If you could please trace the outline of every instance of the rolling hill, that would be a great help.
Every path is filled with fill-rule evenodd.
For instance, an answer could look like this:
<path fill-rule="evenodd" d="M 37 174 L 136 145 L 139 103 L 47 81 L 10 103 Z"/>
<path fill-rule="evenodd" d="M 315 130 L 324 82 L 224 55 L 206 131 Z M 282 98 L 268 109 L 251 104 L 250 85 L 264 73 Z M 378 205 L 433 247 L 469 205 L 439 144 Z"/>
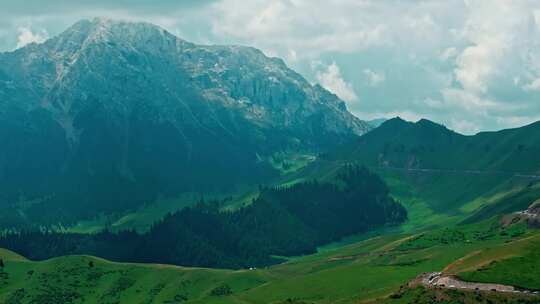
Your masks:
<path fill-rule="evenodd" d="M 507 257 L 521 257 L 536 266 L 534 256 L 528 253 L 537 249 L 540 243 L 539 230 L 528 230 L 522 225 L 502 228 L 495 219 L 476 224 L 453 228 L 444 228 L 416 234 L 395 235 L 378 237 L 335 249 L 301 257 L 292 258 L 286 263 L 262 269 L 231 270 L 177 267 L 167 265 L 116 263 L 87 256 L 61 257 L 39 262 L 25 260 L 7 251 L 0 251 L 0 257 L 6 265 L 0 271 L 0 302 L 7 303 L 136 303 L 294 303 L 298 304 L 349 303 L 422 303 L 447 303 L 452 300 L 468 299 L 466 303 L 535 303 L 539 298 L 509 294 L 486 293 L 481 295 L 482 301 L 477 301 L 477 295 L 473 291 L 417 289 L 406 287 L 407 283 L 423 272 L 444 271 L 466 277 L 476 272 L 481 277 L 487 264 L 492 273 L 502 276 L 506 273 L 506 282 L 539 290 L 538 282 L 529 278 L 540 275 L 539 268 L 529 268 L 529 272 L 505 272 L 505 264 L 515 262 Z"/>
<path fill-rule="evenodd" d="M 268 266 L 284 260 L 277 257 L 314 253 L 318 246 L 337 241 L 344 237 L 402 223 L 407 219 L 407 213 L 401 205 L 389 197 L 387 188 L 380 178 L 363 168 L 352 167 L 342 171 L 334 183 L 321 183 L 317 181 L 296 184 L 288 187 L 261 189 L 261 194 L 249 205 L 233 211 L 219 209 L 223 202 L 200 202 L 195 206 L 185 208 L 154 223 L 148 232 L 141 234 L 129 230 L 116 233 L 105 231 L 93 234 L 70 233 L 39 230 L 0 234 L 0 246 L 16 251 L 32 259 L 41 260 L 69 254 L 88 254 L 119 261 L 165 263 L 186 266 L 237 268 Z"/>

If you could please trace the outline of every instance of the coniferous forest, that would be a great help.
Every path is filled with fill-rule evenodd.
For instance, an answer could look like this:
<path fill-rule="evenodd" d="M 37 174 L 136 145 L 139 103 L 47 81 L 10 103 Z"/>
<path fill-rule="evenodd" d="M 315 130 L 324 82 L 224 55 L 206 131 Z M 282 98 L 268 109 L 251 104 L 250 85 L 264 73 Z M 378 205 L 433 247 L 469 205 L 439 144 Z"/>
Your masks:
<path fill-rule="evenodd" d="M 343 237 L 385 225 L 403 222 L 407 217 L 406 210 L 389 196 L 388 189 L 381 179 L 364 168 L 351 166 L 342 170 L 333 182 L 309 181 L 288 187 L 270 188 L 261 188 L 260 195 L 249 205 L 234 211 L 222 211 L 220 202 L 200 202 L 194 206 L 169 215 L 157 223 L 145 234 L 129 231 L 114 233 L 105 231 L 95 234 L 80 234 L 45 231 L 26 231 L 18 233 L 6 234 L 0 238 L 0 247 L 11 249 L 33 259 L 40 260 L 62 255 L 77 254 L 88 254 L 119 261 L 163 263 L 192 266 L 238 268 L 270 265 L 280 261 L 276 256 L 289 256 L 313 253 L 318 246 L 337 240 Z"/>

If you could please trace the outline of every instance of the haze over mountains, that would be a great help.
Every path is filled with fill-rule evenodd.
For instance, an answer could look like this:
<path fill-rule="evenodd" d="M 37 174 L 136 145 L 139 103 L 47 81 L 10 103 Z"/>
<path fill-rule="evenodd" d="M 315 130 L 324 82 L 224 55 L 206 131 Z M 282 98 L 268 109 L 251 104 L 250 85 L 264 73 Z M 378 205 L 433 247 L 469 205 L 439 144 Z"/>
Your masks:
<path fill-rule="evenodd" d="M 180 39 L 152 24 L 123 22 L 99 19 L 80 21 L 61 34 L 41 44 L 32 44 L 12 52 L 0 54 L 0 200 L 2 206 L 24 205 L 23 216 L 37 219 L 52 210 L 57 210 L 51 221 L 91 216 L 99 213 L 129 208 L 154 200 L 157 195 L 173 195 L 187 191 L 220 191 L 244 183 L 257 183 L 277 174 L 269 164 L 266 159 L 275 152 L 292 150 L 316 153 L 345 142 L 368 131 L 371 127 L 348 112 L 343 101 L 318 85 L 311 85 L 301 76 L 288 68 L 281 59 L 267 57 L 257 49 L 237 46 L 199 46 Z"/>

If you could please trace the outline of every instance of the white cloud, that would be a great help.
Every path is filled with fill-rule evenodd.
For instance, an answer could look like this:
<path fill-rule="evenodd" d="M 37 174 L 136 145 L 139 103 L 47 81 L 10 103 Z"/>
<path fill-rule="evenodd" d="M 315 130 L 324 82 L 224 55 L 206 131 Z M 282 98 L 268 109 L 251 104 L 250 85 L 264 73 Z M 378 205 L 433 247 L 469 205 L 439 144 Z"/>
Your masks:
<path fill-rule="evenodd" d="M 373 71 L 369 69 L 364 69 L 363 72 L 366 78 L 367 84 L 372 87 L 376 87 L 378 86 L 385 81 L 385 74 L 382 72 Z"/>
<path fill-rule="evenodd" d="M 44 30 L 37 32 L 34 33 L 30 28 L 26 27 L 20 27 L 18 30 L 19 34 L 16 47 L 17 49 L 23 47 L 28 44 L 33 43 L 41 43 L 48 39 L 49 36 L 47 32 Z"/>
<path fill-rule="evenodd" d="M 502 118 L 498 118 L 499 125 L 500 123 L 503 128 L 511 128 L 513 127 L 526 125 L 531 123 L 532 122 L 536 121 L 540 121 L 540 113 L 538 114 L 527 115 L 521 116 L 509 116 Z"/>
<path fill-rule="evenodd" d="M 455 75 L 457 80 L 465 90 L 481 95 L 489 95 L 492 91 L 504 86 L 511 88 L 516 86 L 522 79 L 540 78 L 540 45 L 539 24 L 535 8 L 540 6 L 540 2 L 524 1 L 514 1 L 494 0 L 492 1 L 466 1 L 466 21 L 458 36 L 466 45 L 459 54 L 456 61 Z M 500 18 L 500 12 L 504 12 L 504 18 Z"/>
<path fill-rule="evenodd" d="M 445 107 L 445 106 L 444 102 L 438 99 L 434 99 L 429 97 L 422 100 L 422 103 L 431 108 L 437 109 L 441 109 Z"/>
<path fill-rule="evenodd" d="M 450 121 L 450 128 L 451 128 L 456 131 L 463 134 L 475 134 L 479 132 L 480 130 L 479 125 L 474 122 L 470 120 L 458 119 L 452 118 Z"/>
<path fill-rule="evenodd" d="M 493 1 L 466 1 L 466 17 L 464 25 L 458 35 L 467 46 L 462 49 L 456 60 L 456 67 L 454 71 L 457 80 L 465 90 L 478 93 L 486 93 L 488 89 L 490 82 L 497 73 L 501 73 L 499 64 L 504 57 L 508 56 L 512 45 L 513 31 L 523 17 L 520 13 L 515 11 L 513 5 L 508 1 L 503 1 L 495 0 Z M 499 13 L 505 11 L 505 18 L 500 18 Z"/>
<path fill-rule="evenodd" d="M 446 88 L 441 91 L 445 102 L 448 107 L 453 107 L 454 110 L 459 109 L 469 111 L 476 111 L 477 114 L 482 113 L 490 109 L 500 106 L 499 104 L 493 101 L 486 98 L 483 98 L 472 92 L 465 90 L 453 88 Z"/>
<path fill-rule="evenodd" d="M 68 10 L 59 5 L 43 7 L 38 4 L 16 5 L 18 9 L 11 8 L 0 12 L 0 50 L 6 50 L 46 38 L 48 33 L 56 34 L 78 19 L 101 15 L 154 22 L 188 40 L 208 44 L 242 44 L 257 47 L 269 55 L 280 57 L 310 80 L 319 82 L 347 101 L 357 101 L 349 108 L 365 116 L 404 113 L 409 117 L 426 117 L 462 130 L 492 130 L 532 121 L 536 116 L 530 113 L 540 113 L 540 104 L 537 98 L 540 91 L 540 1 L 534 0 L 509 1 L 503 0 L 401 1 L 359 0 L 223 0 L 191 1 L 195 6 L 182 6 L 173 1 L 156 0 L 151 4 L 127 6 L 109 1 L 85 2 L 84 9 L 76 9 L 80 4 L 71 3 Z M 328 65 L 310 66 L 314 60 L 333 64 Z M 36 31 L 35 28 L 45 28 L 47 32 Z M 27 28 L 25 32 L 16 29 Z"/>
<path fill-rule="evenodd" d="M 309 66 L 309 62 L 320 60 L 336 62 L 323 69 L 304 69 L 303 73 L 320 82 L 343 99 L 351 101 L 358 98 L 352 86 L 365 84 L 362 93 L 362 103 L 357 103 L 350 109 L 363 113 L 416 113 L 468 132 L 484 129 L 495 129 L 506 124 L 502 123 L 505 117 L 524 115 L 539 108 L 532 92 L 540 88 L 540 58 L 540 2 L 530 0 L 516 1 L 496 0 L 416 1 L 332 0 L 325 1 L 291 0 L 262 1 L 222 0 L 213 6 L 215 17 L 212 28 L 215 35 L 261 48 L 267 52 L 284 58 L 295 67 Z M 341 75 L 338 65 L 347 69 L 347 82 Z"/>
<path fill-rule="evenodd" d="M 451 31 L 456 38 L 453 46 L 448 47 L 440 54 L 439 59 L 453 67 L 453 74 L 455 81 L 440 90 L 441 98 L 427 98 L 425 104 L 439 111 L 443 109 L 448 113 L 440 118 L 446 121 L 457 130 L 470 134 L 483 129 L 493 129 L 512 126 L 519 122 L 530 121 L 531 117 L 527 113 L 538 111 L 534 96 L 524 92 L 540 91 L 540 44 L 539 25 L 534 8 L 539 6 L 539 2 L 494 0 L 488 1 L 465 1 L 463 26 Z M 500 12 L 504 12 L 504 18 L 500 18 Z"/>
<path fill-rule="evenodd" d="M 376 1 L 339 0 L 325 1 L 299 0 L 276 0 L 272 1 L 256 0 L 249 1 L 239 0 L 222 0 L 214 5 L 213 31 L 216 36 L 227 36 L 244 43 L 254 45 L 267 51 L 271 49 L 282 57 L 286 57 L 288 50 L 292 48 L 301 53 L 303 57 L 315 58 L 326 52 L 354 52 L 372 47 L 393 44 L 395 40 L 394 24 L 386 24 L 388 20 L 381 15 L 389 14 L 397 16 L 401 14 L 400 5 L 391 6 L 387 5 L 382 5 Z M 417 28 L 429 20 L 429 16 L 419 16 L 420 22 L 414 23 L 409 19 L 395 18 L 408 26 Z M 381 12 L 381 6 L 392 9 Z"/>
<path fill-rule="evenodd" d="M 523 89 L 527 91 L 540 91 L 540 78 L 537 78 L 530 83 L 523 86 Z M 517 81 L 516 84 L 520 82 L 518 81 Z"/>
<path fill-rule="evenodd" d="M 341 71 L 334 61 L 333 63 L 320 70 L 316 72 L 316 78 L 321 85 L 327 89 L 332 92 L 345 101 L 350 102 L 354 102 L 358 100 L 358 98 L 351 84 L 342 78 Z"/>
<path fill-rule="evenodd" d="M 447 61 L 448 60 L 453 59 L 458 55 L 458 51 L 457 48 L 453 47 L 448 47 L 450 48 L 446 48 L 443 52 L 442 51 L 439 58 L 443 61 Z"/>
<path fill-rule="evenodd" d="M 290 62 L 296 62 L 298 60 L 298 56 L 296 51 L 291 49 L 291 51 L 290 49 L 288 53 L 287 60 Z"/>
<path fill-rule="evenodd" d="M 499 37 L 490 37 L 487 33 L 480 41 L 474 42 L 474 45 L 465 48 L 457 58 L 455 73 L 457 81 L 462 85 L 464 89 L 480 93 L 485 93 L 491 76 L 498 72 L 497 67 L 497 62 L 503 57 L 503 53 L 507 47 L 503 38 Z"/>

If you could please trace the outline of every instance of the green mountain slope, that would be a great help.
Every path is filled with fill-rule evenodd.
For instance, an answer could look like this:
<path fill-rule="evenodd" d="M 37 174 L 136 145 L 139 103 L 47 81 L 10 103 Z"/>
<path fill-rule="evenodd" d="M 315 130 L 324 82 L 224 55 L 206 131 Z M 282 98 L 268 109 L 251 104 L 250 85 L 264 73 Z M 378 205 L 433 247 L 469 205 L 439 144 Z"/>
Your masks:
<path fill-rule="evenodd" d="M 454 132 L 441 125 L 424 119 L 414 123 L 395 118 L 384 123 L 379 127 L 358 139 L 355 143 L 341 150 L 338 154 L 343 159 L 351 159 L 360 160 L 374 166 L 414 169 L 461 171 L 503 173 L 533 174 L 540 172 L 540 122 L 519 128 L 504 130 L 496 132 L 483 132 L 473 136 L 465 136 Z"/>
<path fill-rule="evenodd" d="M 0 235 L 0 246 L 17 251 L 30 258 L 40 260 L 63 255 L 76 254 L 88 254 L 119 261 L 164 263 L 187 266 L 219 267 L 236 268 L 274 264 L 280 261 L 272 256 L 287 256 L 313 253 L 318 246 L 339 240 L 344 237 L 402 223 L 408 218 L 405 209 L 388 195 L 388 189 L 380 178 L 364 168 L 350 167 L 341 171 L 333 183 L 309 182 L 296 184 L 289 187 L 261 189 L 261 194 L 249 205 L 234 211 L 222 210 L 220 202 L 200 203 L 169 215 L 154 224 L 150 230 L 142 235 L 128 230 L 117 233 L 102 232 L 95 234 L 78 234 L 58 232 L 28 231 Z"/>
<path fill-rule="evenodd" d="M 540 244 L 539 231 L 527 230 L 522 226 L 502 228 L 495 219 L 478 224 L 449 229 L 444 229 L 413 235 L 399 235 L 379 237 L 325 252 L 291 259 L 286 263 L 262 269 L 244 270 L 226 270 L 178 267 L 152 264 L 133 264 L 115 263 L 86 256 L 61 257 L 41 262 L 22 260 L 5 251 L 0 252 L 5 265 L 0 274 L 0 303 L 104 303 L 357 303 L 367 301 L 379 303 L 399 291 L 401 287 L 421 273 L 446 270 L 450 273 L 467 273 L 493 261 L 502 261 L 508 257 L 525 254 Z M 512 281 L 516 284 L 532 275 L 540 275 L 535 269 L 524 275 L 519 272 L 512 273 Z M 528 288 L 540 288 L 537 282 L 530 282 Z M 407 291 L 405 298 L 410 296 Z"/>
<path fill-rule="evenodd" d="M 341 148 L 337 151 L 325 157 L 304 172 L 308 174 L 323 175 L 346 163 L 357 163 L 367 166 L 381 175 L 389 185 L 392 194 L 408 208 L 411 221 L 405 229 L 411 229 L 418 226 L 443 225 L 464 221 L 473 222 L 496 215 L 525 209 L 530 203 L 540 197 L 539 187 L 540 175 L 540 122 L 519 128 L 492 132 L 485 132 L 472 136 L 461 135 L 431 121 L 423 120 L 413 123 L 396 118 L 385 122 L 381 126 L 362 136 L 354 143 Z"/>
<path fill-rule="evenodd" d="M 286 65 L 281 59 L 267 57 L 260 51 L 250 47 L 197 45 L 183 40 L 157 26 L 147 23 L 118 21 L 97 18 L 78 22 L 60 34 L 42 43 L 31 44 L 11 52 L 0 53 L 0 191 L 0 209 L 5 220 L 0 222 L 0 227 L 66 224 L 104 214 L 121 213 L 156 201 L 159 197 L 172 198 L 187 193 L 233 192 L 238 187 L 263 183 L 281 172 L 267 161 L 276 153 L 287 151 L 317 153 L 356 137 L 372 128 L 348 112 L 345 103 L 336 96 L 318 85 L 313 85 Z"/>

